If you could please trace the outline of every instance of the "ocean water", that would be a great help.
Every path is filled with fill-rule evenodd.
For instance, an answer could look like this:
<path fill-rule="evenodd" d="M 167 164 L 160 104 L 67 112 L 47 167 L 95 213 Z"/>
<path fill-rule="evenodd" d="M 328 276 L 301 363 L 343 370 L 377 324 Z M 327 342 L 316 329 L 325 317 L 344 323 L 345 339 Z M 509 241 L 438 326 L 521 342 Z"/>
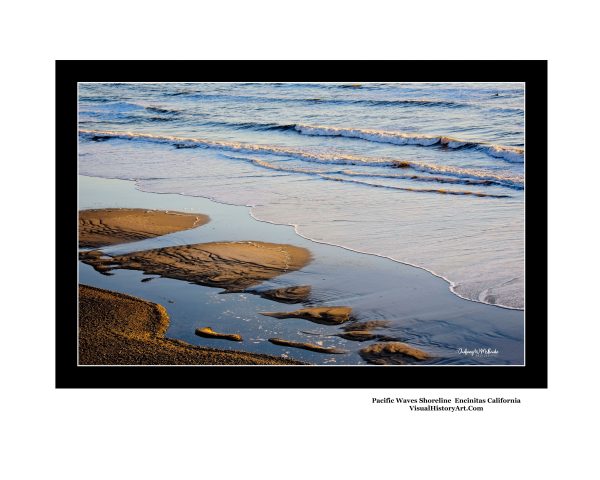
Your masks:
<path fill-rule="evenodd" d="M 252 215 L 259 220 L 293 226 L 298 234 L 310 240 L 376 255 L 422 268 L 446 280 L 452 292 L 465 299 L 516 309 L 524 307 L 524 89 L 522 84 L 426 83 L 369 84 L 219 83 L 114 84 L 84 83 L 79 85 L 79 172 L 84 175 L 134 180 L 142 191 L 206 197 L 222 203 L 250 206 Z"/>
<path fill-rule="evenodd" d="M 423 349 L 434 357 L 428 364 L 445 365 L 523 365 L 524 312 L 464 300 L 451 293 L 446 282 L 424 270 L 376 256 L 363 254 L 339 247 L 311 241 L 297 235 L 292 227 L 257 221 L 250 216 L 248 207 L 218 203 L 204 198 L 185 195 L 148 193 L 136 189 L 133 181 L 79 176 L 79 209 L 128 207 L 204 213 L 210 216 L 210 222 L 200 227 L 150 239 L 102 248 L 104 254 L 113 255 L 164 247 L 218 241 L 262 241 L 296 245 L 311 250 L 312 260 L 306 267 L 274 278 L 255 287 L 260 290 L 300 285 L 311 285 L 311 296 L 306 306 L 348 305 L 353 309 L 353 318 L 359 321 L 383 320 L 387 324 L 375 332 Z M 79 279 L 81 283 L 140 297 L 163 305 L 171 318 L 166 335 L 195 345 L 248 351 L 288 357 L 318 365 L 366 365 L 358 351 L 373 342 L 356 342 L 340 338 L 341 328 L 313 323 L 303 319 L 277 319 L 260 314 L 265 311 L 291 311 L 303 306 L 276 302 L 246 292 L 223 294 L 223 290 L 143 273 L 139 271 L 117 269 L 109 276 L 98 273 L 91 266 L 79 263 Z M 271 344 L 267 339 L 272 337 L 336 347 L 348 352 L 340 355 L 318 353 Z M 195 335 L 195 328 L 206 326 L 220 332 L 240 333 L 245 340 L 241 343 L 202 338 Z M 489 348 L 493 353 L 468 353 Z"/>

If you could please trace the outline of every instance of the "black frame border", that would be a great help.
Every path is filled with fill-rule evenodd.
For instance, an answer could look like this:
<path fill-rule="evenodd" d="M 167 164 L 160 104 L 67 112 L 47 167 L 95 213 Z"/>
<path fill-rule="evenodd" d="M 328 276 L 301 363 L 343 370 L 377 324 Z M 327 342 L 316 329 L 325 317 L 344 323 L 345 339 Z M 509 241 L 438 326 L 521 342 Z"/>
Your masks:
<path fill-rule="evenodd" d="M 548 388 L 547 356 L 548 352 L 547 261 L 547 60 L 315 60 L 212 60 L 208 61 L 180 60 L 56 60 L 56 357 L 55 384 L 57 388 L 394 388 Z M 525 199 L 526 293 L 525 366 L 407 366 L 395 367 L 365 366 L 307 367 L 285 366 L 77 366 L 77 172 L 77 82 L 205 82 L 210 81 L 253 82 L 353 81 L 452 82 L 525 82 L 526 125 L 525 132 L 527 154 Z M 527 165 L 533 165 L 528 176 Z"/>

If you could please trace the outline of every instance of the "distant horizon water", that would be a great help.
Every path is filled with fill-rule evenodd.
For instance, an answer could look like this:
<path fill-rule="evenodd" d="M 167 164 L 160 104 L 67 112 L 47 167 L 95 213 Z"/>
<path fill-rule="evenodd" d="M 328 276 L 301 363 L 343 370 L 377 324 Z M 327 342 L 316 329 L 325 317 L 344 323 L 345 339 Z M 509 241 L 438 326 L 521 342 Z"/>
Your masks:
<path fill-rule="evenodd" d="M 161 83 L 79 83 L 79 174 L 134 180 L 142 191 L 200 196 L 224 203 L 250 206 L 252 215 L 259 220 L 294 226 L 299 234 L 308 239 L 385 257 L 422 268 L 449 281 L 452 291 L 465 299 L 521 310 L 524 304 L 524 121 L 524 84 L 518 83 Z"/>

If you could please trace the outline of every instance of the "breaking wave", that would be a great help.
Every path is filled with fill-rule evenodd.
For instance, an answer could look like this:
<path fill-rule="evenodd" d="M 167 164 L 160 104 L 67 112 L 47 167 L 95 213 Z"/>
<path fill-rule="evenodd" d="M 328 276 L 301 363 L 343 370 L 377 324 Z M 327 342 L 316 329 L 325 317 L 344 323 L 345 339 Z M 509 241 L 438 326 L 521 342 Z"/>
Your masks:
<path fill-rule="evenodd" d="M 471 195 L 479 197 L 500 198 L 507 198 L 511 196 L 500 194 L 488 194 L 483 192 L 460 190 L 432 189 L 407 187 L 403 187 L 373 183 L 364 181 L 345 178 L 341 178 L 333 175 L 338 175 L 350 177 L 361 177 L 377 179 L 378 178 L 408 180 L 454 184 L 475 185 L 489 185 L 489 182 L 481 181 L 462 180 L 445 177 L 428 177 L 416 175 L 392 175 L 365 173 L 356 172 L 349 170 L 336 170 L 332 171 L 326 170 L 318 171 L 307 169 L 276 165 L 260 159 L 235 157 L 228 155 L 221 155 L 229 159 L 244 161 L 263 168 L 271 170 L 289 173 L 297 173 L 307 175 L 313 175 L 325 180 L 352 183 L 372 187 L 413 192 L 445 194 L 452 195 Z"/>
<path fill-rule="evenodd" d="M 447 175 L 453 177 L 486 181 L 490 181 L 497 185 L 519 189 L 523 189 L 524 181 L 522 176 L 514 174 L 475 169 L 455 167 L 448 165 L 437 165 L 420 162 L 406 161 L 387 158 L 368 157 L 343 153 L 326 153 L 314 152 L 300 149 L 250 143 L 232 142 L 194 138 L 177 137 L 166 135 L 154 135 L 146 133 L 121 132 L 101 130 L 88 130 L 80 129 L 79 133 L 87 139 L 93 141 L 102 141 L 114 139 L 149 141 L 156 143 L 166 143 L 178 148 L 213 148 L 228 151 L 248 153 L 263 153 L 295 158 L 303 161 L 333 165 L 352 165 L 370 167 L 386 167 L 417 170 L 421 172 Z"/>
<path fill-rule="evenodd" d="M 472 149 L 481 151 L 492 157 L 500 158 L 511 163 L 524 163 L 524 149 L 519 147 L 506 146 L 489 143 L 459 139 L 441 135 L 430 135 L 366 129 L 357 129 L 297 124 L 260 123 L 256 122 L 230 122 L 210 121 L 202 124 L 208 126 L 223 126 L 238 129 L 248 129 L 262 131 L 294 131 L 304 135 L 353 138 L 372 142 L 402 145 L 435 146 L 452 149 Z"/>
<path fill-rule="evenodd" d="M 341 153 L 317 152 L 294 148 L 270 145 L 233 142 L 140 133 L 79 129 L 80 135 L 91 141 L 103 141 L 115 139 L 147 141 L 172 145 L 176 148 L 211 148 L 234 152 L 270 154 L 298 159 L 302 161 L 330 165 L 344 165 L 386 167 L 401 169 L 411 169 L 425 173 L 438 174 L 470 180 L 483 181 L 489 181 L 497 185 L 505 186 L 522 190 L 524 183 L 523 177 L 515 174 L 505 173 L 443 165 L 437 165 L 420 162 L 363 156 Z"/>
<path fill-rule="evenodd" d="M 498 194 L 489 194 L 481 192 L 461 190 L 433 189 L 405 187 L 377 184 L 356 180 L 347 179 L 324 175 L 320 175 L 323 179 L 342 182 L 357 184 L 365 186 L 388 189 L 424 193 L 432 193 L 448 195 L 470 195 L 479 197 L 500 198 L 508 198 L 510 195 Z"/>
<path fill-rule="evenodd" d="M 389 131 L 361 129 L 354 129 L 320 126 L 314 126 L 298 124 L 293 128 L 301 134 L 320 136 L 336 136 L 361 139 L 373 142 L 388 143 L 398 145 L 408 145 L 431 146 L 436 145 L 453 149 L 464 148 L 473 148 L 482 151 L 491 156 L 503 159 L 512 163 L 524 163 L 524 149 L 517 147 L 511 147 L 472 141 L 457 139 L 446 136 L 411 134 Z"/>

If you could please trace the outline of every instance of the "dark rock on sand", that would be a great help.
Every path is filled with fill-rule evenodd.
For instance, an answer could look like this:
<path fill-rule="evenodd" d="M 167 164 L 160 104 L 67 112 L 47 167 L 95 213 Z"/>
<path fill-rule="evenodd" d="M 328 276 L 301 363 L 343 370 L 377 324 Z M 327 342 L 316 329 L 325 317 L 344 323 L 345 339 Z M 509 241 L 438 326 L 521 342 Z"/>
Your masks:
<path fill-rule="evenodd" d="M 299 318 L 308 320 L 316 323 L 328 325 L 338 325 L 350 320 L 350 315 L 352 311 L 351 307 L 339 306 L 333 306 L 329 307 L 315 307 L 297 310 L 290 312 L 261 312 L 262 315 L 283 319 L 286 318 Z"/>
<path fill-rule="evenodd" d="M 286 346 L 308 350 L 320 353 L 333 354 L 342 354 L 347 353 L 347 351 L 333 347 L 324 347 L 319 345 L 308 343 L 298 342 L 277 338 L 269 338 L 268 341 L 272 343 L 277 345 Z"/>
<path fill-rule="evenodd" d="M 409 162 L 405 161 L 394 161 L 392 165 L 392 168 L 410 168 L 411 166 L 411 164 Z"/>
<path fill-rule="evenodd" d="M 348 340 L 361 342 L 376 339 L 376 335 L 369 331 L 365 330 L 366 331 L 351 331 L 336 335 L 340 337 Z"/>
<path fill-rule="evenodd" d="M 283 303 L 287 303 L 291 304 L 300 303 L 307 301 L 311 292 L 311 286 L 305 285 L 301 286 L 296 286 L 280 288 L 271 290 L 261 291 L 252 290 L 248 293 L 254 293 L 259 295 L 264 298 L 276 301 Z"/>
<path fill-rule="evenodd" d="M 350 331 L 336 335 L 347 340 L 362 342 L 371 340 L 386 341 L 390 341 L 393 337 L 388 337 L 381 335 L 375 334 L 367 330 L 361 331 Z M 393 340 L 396 340 L 395 337 Z"/>
<path fill-rule="evenodd" d="M 341 327 L 345 332 L 336 335 L 347 340 L 362 342 L 364 341 L 375 340 L 383 342 L 386 341 L 397 341 L 397 338 L 379 334 L 373 333 L 371 329 L 378 329 L 386 326 L 391 322 L 380 320 L 372 320 L 374 321 L 356 322 L 349 323 Z"/>
<path fill-rule="evenodd" d="M 209 327 L 205 327 L 203 328 L 199 328 L 195 330 L 195 334 L 202 337 L 207 338 L 223 339 L 232 341 L 236 341 L 240 342 L 243 340 L 240 334 L 232 334 L 220 333 L 216 332 Z"/>
<path fill-rule="evenodd" d="M 114 268 L 115 263 L 113 262 L 111 258 L 102 258 L 104 255 L 102 251 L 96 250 L 87 251 L 79 252 L 79 258 L 82 262 L 91 266 L 98 272 L 105 275 L 113 275 L 109 272 Z"/>
<path fill-rule="evenodd" d="M 369 363 L 379 365 L 401 365 L 410 364 L 431 359 L 430 355 L 423 351 L 400 342 L 391 342 L 389 343 L 376 343 L 360 350 L 359 353 L 362 358 Z"/>
<path fill-rule="evenodd" d="M 386 320 L 370 320 L 368 321 L 359 322 L 355 321 L 350 323 L 347 323 L 340 328 L 345 331 L 370 331 L 370 330 L 383 328 L 389 326 L 391 322 Z"/>

